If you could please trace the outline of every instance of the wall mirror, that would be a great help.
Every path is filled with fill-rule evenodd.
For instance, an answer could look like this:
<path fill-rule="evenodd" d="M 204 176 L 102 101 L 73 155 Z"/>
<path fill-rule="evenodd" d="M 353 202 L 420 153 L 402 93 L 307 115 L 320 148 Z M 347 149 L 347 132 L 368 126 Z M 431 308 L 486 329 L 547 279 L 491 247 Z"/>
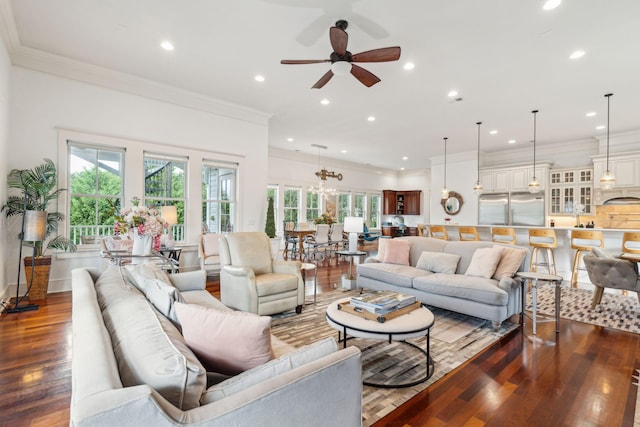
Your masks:
<path fill-rule="evenodd" d="M 445 212 L 450 215 L 457 215 L 460 211 L 463 204 L 463 200 L 462 196 L 458 193 L 454 191 L 449 191 L 449 197 L 445 199 L 441 199 L 441 203 Z"/>

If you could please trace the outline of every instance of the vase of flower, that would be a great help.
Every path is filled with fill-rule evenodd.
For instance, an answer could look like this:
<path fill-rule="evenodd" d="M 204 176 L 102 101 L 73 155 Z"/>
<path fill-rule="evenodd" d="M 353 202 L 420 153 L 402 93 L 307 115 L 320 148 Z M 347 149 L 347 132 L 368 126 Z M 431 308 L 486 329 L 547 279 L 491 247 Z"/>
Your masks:
<path fill-rule="evenodd" d="M 132 255 L 140 255 L 142 256 L 151 255 L 152 251 L 152 246 L 153 236 L 146 234 L 140 234 L 137 228 L 134 228 L 134 235 L 132 251 Z M 134 258 L 132 263 L 139 263 L 140 259 L 136 262 L 136 258 Z"/>
<path fill-rule="evenodd" d="M 167 225 L 161 217 L 159 212 L 156 208 L 140 205 L 140 199 L 134 196 L 131 200 L 132 207 L 123 209 L 115 216 L 114 231 L 116 234 L 125 233 L 133 233 L 133 240 L 132 255 L 144 256 L 152 254 L 152 247 L 159 251 L 160 243 L 160 237 L 164 229 Z M 143 262 L 143 258 L 133 258 L 132 263 L 139 263 Z"/>

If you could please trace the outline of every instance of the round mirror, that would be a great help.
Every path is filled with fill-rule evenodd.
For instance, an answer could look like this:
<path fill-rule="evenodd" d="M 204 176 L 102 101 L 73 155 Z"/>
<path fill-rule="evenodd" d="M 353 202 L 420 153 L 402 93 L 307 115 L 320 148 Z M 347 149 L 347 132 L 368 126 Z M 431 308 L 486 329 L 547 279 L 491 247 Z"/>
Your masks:
<path fill-rule="evenodd" d="M 450 191 L 448 199 L 442 199 L 441 203 L 445 212 L 450 215 L 457 215 L 460 211 L 463 204 L 463 200 L 462 196 L 458 193 L 454 191 Z"/>

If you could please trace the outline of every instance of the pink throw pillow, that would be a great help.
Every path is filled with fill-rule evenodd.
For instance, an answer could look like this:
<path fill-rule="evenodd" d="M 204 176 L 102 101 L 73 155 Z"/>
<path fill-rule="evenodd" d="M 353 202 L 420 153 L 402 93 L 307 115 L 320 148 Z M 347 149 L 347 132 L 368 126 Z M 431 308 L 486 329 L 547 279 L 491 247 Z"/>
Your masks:
<path fill-rule="evenodd" d="M 389 241 L 386 245 L 383 262 L 387 263 L 405 265 L 410 265 L 409 260 L 409 256 L 411 243 L 407 240 L 393 239 L 384 239 Z"/>
<path fill-rule="evenodd" d="M 233 311 L 224 311 L 207 307 L 190 304 L 175 303 L 175 310 L 181 325 L 184 338 L 187 344 L 207 370 L 228 375 L 234 375 L 265 363 L 274 358 L 271 348 L 270 317 L 257 315 L 252 313 Z"/>
<path fill-rule="evenodd" d="M 377 254 L 375 258 L 377 260 L 380 262 L 384 262 L 384 258 L 386 251 L 387 243 L 392 239 L 384 238 L 379 238 L 378 241 L 378 249 Z"/>
<path fill-rule="evenodd" d="M 525 258 L 527 253 L 526 249 L 520 249 L 504 247 L 503 248 L 502 256 L 492 278 L 499 280 L 505 277 L 510 278 L 514 276 Z"/>
<path fill-rule="evenodd" d="M 219 255 L 219 241 L 221 234 L 207 233 L 202 236 L 203 242 L 203 248 L 205 257 Z"/>

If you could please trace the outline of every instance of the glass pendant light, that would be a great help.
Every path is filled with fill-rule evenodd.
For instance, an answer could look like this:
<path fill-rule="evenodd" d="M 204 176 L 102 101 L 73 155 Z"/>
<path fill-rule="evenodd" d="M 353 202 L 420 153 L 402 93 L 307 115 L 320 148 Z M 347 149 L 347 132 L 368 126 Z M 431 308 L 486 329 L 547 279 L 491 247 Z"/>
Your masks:
<path fill-rule="evenodd" d="M 610 101 L 610 97 L 614 94 L 610 93 L 604 95 L 607 99 L 607 134 L 606 157 L 606 169 L 604 173 L 600 179 L 601 188 L 607 190 L 613 188 L 615 185 L 615 178 L 614 174 L 610 172 L 609 165 L 609 123 Z"/>
<path fill-rule="evenodd" d="M 483 193 L 483 186 L 480 182 L 479 178 L 480 148 L 480 127 L 482 123 L 483 122 L 477 122 L 478 127 L 478 131 L 477 154 L 477 179 L 475 184 L 473 188 L 473 191 L 475 195 L 479 195 Z"/>
<path fill-rule="evenodd" d="M 541 191 L 541 186 L 536 177 L 536 115 L 538 112 L 538 110 L 533 110 L 532 112 L 534 117 L 533 138 L 533 173 L 532 180 L 529 182 L 528 187 L 530 193 L 537 193 Z"/>
<path fill-rule="evenodd" d="M 441 192 L 441 199 L 445 200 L 448 199 L 449 195 L 449 191 L 447 188 L 446 181 L 446 177 L 447 155 L 447 137 L 444 137 L 444 184 L 443 188 Z"/>

